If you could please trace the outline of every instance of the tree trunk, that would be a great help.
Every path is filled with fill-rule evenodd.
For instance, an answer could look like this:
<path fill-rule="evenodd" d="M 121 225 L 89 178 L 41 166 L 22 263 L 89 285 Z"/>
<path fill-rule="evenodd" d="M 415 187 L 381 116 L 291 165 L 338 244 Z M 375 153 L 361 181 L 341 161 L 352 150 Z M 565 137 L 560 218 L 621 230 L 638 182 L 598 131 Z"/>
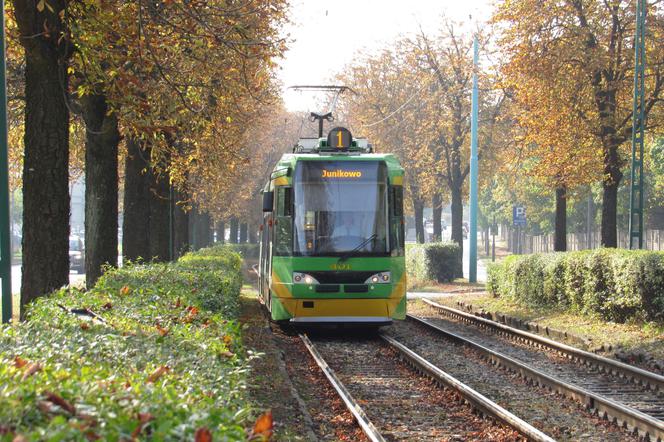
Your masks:
<path fill-rule="evenodd" d="M 150 256 L 152 260 L 159 262 L 169 261 L 170 257 L 169 245 L 171 240 L 170 235 L 169 221 L 170 213 L 170 188 L 168 175 L 163 172 L 158 175 L 156 171 L 152 170 L 150 176 L 149 228 L 149 232 Z"/>
<path fill-rule="evenodd" d="M 118 146 L 120 139 L 117 116 L 112 113 L 108 116 L 108 106 L 105 97 L 100 95 L 89 95 L 81 99 L 81 105 L 86 126 L 85 167 L 85 259 L 86 287 L 91 288 L 102 274 L 102 266 L 107 265 L 116 266 L 118 254 L 117 228 L 118 208 Z"/>
<path fill-rule="evenodd" d="M 213 223 L 211 215 L 207 211 L 203 216 L 203 224 L 205 235 L 205 243 L 204 247 L 209 247 L 213 244 L 214 240 L 214 236 Z"/>
<path fill-rule="evenodd" d="M 192 219 L 191 223 L 193 228 L 193 236 L 192 241 L 195 251 L 209 246 L 211 241 L 211 221 L 209 213 L 200 213 L 197 207 L 192 210 Z"/>
<path fill-rule="evenodd" d="M 601 243 L 603 247 L 617 247 L 617 206 L 618 188 L 623 175 L 620 169 L 621 164 L 618 149 L 619 145 L 612 137 L 608 137 L 605 141 L 604 150 L 604 169 L 603 192 L 603 198 L 601 228 Z"/>
<path fill-rule="evenodd" d="M 566 186 L 560 186 L 556 188 L 555 220 L 554 251 L 567 251 L 567 240 L 566 236 L 567 232 L 567 227 L 566 223 L 567 211 Z"/>
<path fill-rule="evenodd" d="M 180 192 L 175 192 L 173 208 L 173 217 L 174 227 L 173 235 L 174 260 L 186 253 L 190 246 L 189 239 L 189 211 L 186 211 L 182 202 L 186 199 L 186 195 Z"/>
<path fill-rule="evenodd" d="M 236 217 L 232 217 L 230 221 L 230 232 L 229 243 L 233 244 L 237 244 L 238 242 L 238 221 Z"/>
<path fill-rule="evenodd" d="M 442 239 L 441 219 L 442 213 L 442 197 L 440 193 L 435 193 L 432 198 L 433 218 L 433 234 L 434 238 L 433 241 L 441 241 Z"/>
<path fill-rule="evenodd" d="M 142 149 L 141 143 L 136 139 L 132 137 L 127 139 L 127 154 L 125 165 L 124 203 L 123 226 L 123 236 L 122 245 L 124 262 L 135 261 L 141 258 L 150 260 L 150 228 L 149 224 L 150 214 L 149 172 L 143 173 L 149 168 L 150 148 Z"/>
<path fill-rule="evenodd" d="M 217 224 L 216 230 L 216 234 L 217 242 L 223 244 L 225 243 L 225 221 L 219 221 Z"/>
<path fill-rule="evenodd" d="M 34 2 L 15 1 L 16 16 L 22 36 L 22 41 L 25 47 L 25 119 L 23 173 L 23 214 L 21 306 L 25 305 L 36 298 L 69 283 L 69 224 L 70 208 L 68 163 L 69 159 L 69 111 L 66 103 L 68 86 L 67 61 L 59 52 L 58 44 L 42 36 L 46 23 L 36 11 Z M 55 2 L 52 6 L 56 7 L 62 2 Z M 49 32 L 56 33 L 58 29 L 54 28 Z"/>
<path fill-rule="evenodd" d="M 451 219 L 452 223 L 451 228 L 451 240 L 457 243 L 461 249 L 461 253 L 463 253 L 463 213 L 462 190 L 460 186 L 457 188 L 451 188 L 452 199 L 451 204 Z"/>
<path fill-rule="evenodd" d="M 617 247 L 617 209 L 618 183 L 607 183 L 606 180 L 603 184 L 603 201 L 602 208 L 601 231 L 601 243 L 602 247 Z"/>
<path fill-rule="evenodd" d="M 248 236 L 248 228 L 247 223 L 241 223 L 240 226 L 240 237 L 239 242 L 243 244 L 247 242 Z"/>
<path fill-rule="evenodd" d="M 257 242 L 257 228 L 255 224 L 253 223 L 249 223 L 248 226 L 248 242 L 252 244 L 256 244 Z"/>
<path fill-rule="evenodd" d="M 425 242 L 424 228 L 423 215 L 424 204 L 422 200 L 417 198 L 413 198 L 413 203 L 415 223 L 416 235 L 416 242 L 421 244 Z"/>

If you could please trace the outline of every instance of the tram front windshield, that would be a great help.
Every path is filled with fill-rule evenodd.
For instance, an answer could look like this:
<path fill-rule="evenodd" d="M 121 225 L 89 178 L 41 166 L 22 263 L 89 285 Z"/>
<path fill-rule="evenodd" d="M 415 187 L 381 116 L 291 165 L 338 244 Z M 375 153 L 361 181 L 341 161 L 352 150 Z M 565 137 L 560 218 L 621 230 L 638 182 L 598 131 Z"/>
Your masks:
<path fill-rule="evenodd" d="M 302 161 L 296 167 L 294 181 L 294 256 L 384 256 L 388 254 L 387 191 L 387 172 L 385 163 L 374 161 Z"/>

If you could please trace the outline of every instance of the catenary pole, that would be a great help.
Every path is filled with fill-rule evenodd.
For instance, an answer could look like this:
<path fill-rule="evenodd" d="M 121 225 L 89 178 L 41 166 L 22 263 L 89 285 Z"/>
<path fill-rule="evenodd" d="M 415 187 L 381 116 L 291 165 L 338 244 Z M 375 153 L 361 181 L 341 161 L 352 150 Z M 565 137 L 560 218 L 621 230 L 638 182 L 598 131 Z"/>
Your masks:
<path fill-rule="evenodd" d="M 636 11 L 636 28 L 634 42 L 635 55 L 634 80 L 632 143 L 632 149 L 630 179 L 630 184 L 629 245 L 630 249 L 643 249 L 643 226 L 644 174 L 643 162 L 644 158 L 645 102 L 645 59 L 646 53 L 645 49 L 646 7 L 646 0 L 637 0 Z"/>
<path fill-rule="evenodd" d="M 475 35 L 473 43 L 473 79 L 472 102 L 471 129 L 470 179 L 470 221 L 469 244 L 469 282 L 473 283 L 477 281 L 477 223 L 478 201 L 478 101 L 478 52 L 479 52 L 477 35 Z"/>
<path fill-rule="evenodd" d="M 3 56 L 0 68 L 0 276 L 2 307 L 2 323 L 11 322 L 12 314 L 11 268 L 10 226 L 9 203 L 8 162 L 7 127 L 7 110 L 6 77 L 5 37 L 4 0 L 2 0 L 2 27 L 0 37 L 0 47 Z"/>

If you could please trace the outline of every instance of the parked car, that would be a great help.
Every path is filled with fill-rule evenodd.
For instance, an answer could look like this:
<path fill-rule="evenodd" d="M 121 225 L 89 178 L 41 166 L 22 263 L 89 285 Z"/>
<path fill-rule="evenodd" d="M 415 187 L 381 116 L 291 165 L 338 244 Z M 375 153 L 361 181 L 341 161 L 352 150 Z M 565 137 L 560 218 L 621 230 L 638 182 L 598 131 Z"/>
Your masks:
<path fill-rule="evenodd" d="M 85 257 L 84 244 L 82 239 L 78 236 L 73 235 L 69 237 L 69 252 L 70 270 L 73 270 L 80 274 L 85 273 Z"/>

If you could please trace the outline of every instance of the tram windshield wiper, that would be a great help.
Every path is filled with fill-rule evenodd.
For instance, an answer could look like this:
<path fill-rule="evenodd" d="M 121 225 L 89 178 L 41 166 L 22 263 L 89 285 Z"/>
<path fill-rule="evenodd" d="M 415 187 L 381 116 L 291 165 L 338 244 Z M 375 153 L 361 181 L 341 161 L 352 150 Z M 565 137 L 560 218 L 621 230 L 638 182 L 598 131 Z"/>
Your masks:
<path fill-rule="evenodd" d="M 342 262 L 346 260 L 350 257 L 351 257 L 353 253 L 361 249 L 377 237 L 377 236 L 376 232 L 366 239 L 353 249 L 347 252 L 341 256 L 338 260 L 338 262 Z"/>

